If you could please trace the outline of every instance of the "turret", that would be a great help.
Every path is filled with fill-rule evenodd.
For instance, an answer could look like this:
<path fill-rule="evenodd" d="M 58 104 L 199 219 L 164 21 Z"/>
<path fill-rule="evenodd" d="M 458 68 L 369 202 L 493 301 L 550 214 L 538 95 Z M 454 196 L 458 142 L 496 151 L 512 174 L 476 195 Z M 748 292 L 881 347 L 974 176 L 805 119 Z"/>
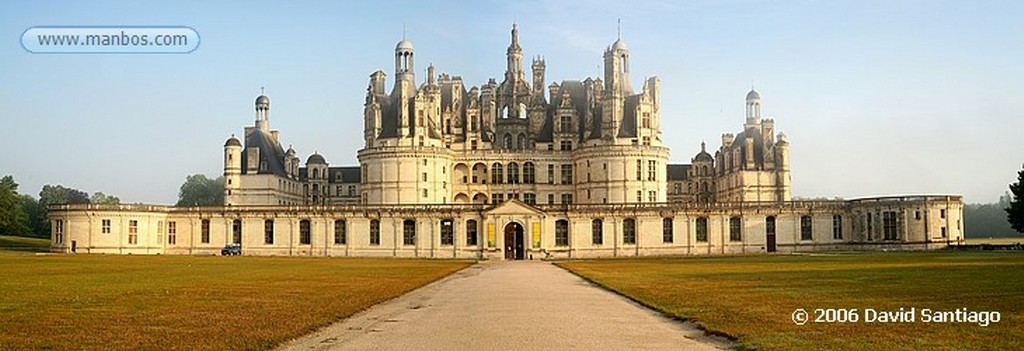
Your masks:
<path fill-rule="evenodd" d="M 225 205 L 232 205 L 234 201 L 233 195 L 240 187 L 241 172 L 242 170 L 241 158 L 242 143 L 232 135 L 225 143 L 224 148 L 224 170 L 225 186 L 224 184 Z"/>
<path fill-rule="evenodd" d="M 758 92 L 752 89 L 746 96 L 746 123 L 749 127 L 760 123 L 761 113 L 760 115 L 761 103 L 761 98 Z"/>
<path fill-rule="evenodd" d="M 255 108 L 256 112 L 255 119 L 255 125 L 258 130 L 265 132 L 269 132 L 269 120 L 270 100 L 268 96 L 262 94 L 257 97 L 255 104 Z"/>

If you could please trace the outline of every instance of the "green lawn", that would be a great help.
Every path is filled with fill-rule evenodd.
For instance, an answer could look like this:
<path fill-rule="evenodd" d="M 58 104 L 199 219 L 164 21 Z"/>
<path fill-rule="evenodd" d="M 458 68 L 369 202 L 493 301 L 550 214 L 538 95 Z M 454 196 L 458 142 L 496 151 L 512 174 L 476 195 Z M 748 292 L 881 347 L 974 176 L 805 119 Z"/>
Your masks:
<path fill-rule="evenodd" d="M 50 247 L 50 240 L 48 239 L 28 237 L 12 236 L 0 236 L 0 250 L 23 251 L 35 252 L 48 251 Z"/>
<path fill-rule="evenodd" d="M 942 252 L 833 254 L 801 256 L 776 255 L 564 262 L 559 265 L 602 285 L 670 315 L 695 321 L 711 332 L 724 334 L 738 339 L 739 348 L 766 350 L 1024 350 L 1024 254 L 1003 252 Z M 973 323 L 926 324 L 921 321 L 920 309 L 951 310 L 965 307 L 972 311 L 999 311 L 1002 321 L 983 327 Z M 795 325 L 791 319 L 792 312 L 799 307 L 810 312 L 817 308 L 857 308 L 862 322 L 844 323 Z M 864 309 L 895 310 L 917 307 L 917 321 L 913 323 L 864 323 Z"/>
<path fill-rule="evenodd" d="M 0 250 L 0 349 L 266 349 L 450 274 L 470 264 L 466 261 L 378 259 L 239 257 L 60 255 L 32 255 Z"/>

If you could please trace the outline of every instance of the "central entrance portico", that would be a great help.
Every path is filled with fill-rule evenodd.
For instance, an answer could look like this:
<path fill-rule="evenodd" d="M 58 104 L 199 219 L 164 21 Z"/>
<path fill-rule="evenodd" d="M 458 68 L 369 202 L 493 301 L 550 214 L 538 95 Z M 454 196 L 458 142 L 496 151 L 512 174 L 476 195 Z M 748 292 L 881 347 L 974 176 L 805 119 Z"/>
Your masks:
<path fill-rule="evenodd" d="M 505 236 L 505 243 L 504 256 L 506 260 L 523 260 L 525 257 L 524 230 L 523 226 L 515 222 L 511 222 L 506 225 L 504 230 Z"/>

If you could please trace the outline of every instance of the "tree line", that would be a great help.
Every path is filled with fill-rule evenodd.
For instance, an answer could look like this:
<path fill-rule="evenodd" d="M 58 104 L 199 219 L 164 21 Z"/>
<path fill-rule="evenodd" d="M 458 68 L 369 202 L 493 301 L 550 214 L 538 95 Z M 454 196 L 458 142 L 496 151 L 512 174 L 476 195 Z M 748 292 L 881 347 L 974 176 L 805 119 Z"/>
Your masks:
<path fill-rule="evenodd" d="M 48 206 L 56 204 L 120 204 L 121 200 L 116 196 L 106 194 L 102 192 L 96 192 L 91 195 L 84 191 L 60 185 L 44 185 L 40 191 L 37 198 L 29 194 L 18 193 L 19 185 L 10 174 L 0 178 L 0 235 L 50 237 L 50 225 L 46 215 Z M 179 199 L 175 206 L 215 206 L 223 204 L 224 177 L 211 179 L 201 174 L 187 176 L 179 192 Z"/>

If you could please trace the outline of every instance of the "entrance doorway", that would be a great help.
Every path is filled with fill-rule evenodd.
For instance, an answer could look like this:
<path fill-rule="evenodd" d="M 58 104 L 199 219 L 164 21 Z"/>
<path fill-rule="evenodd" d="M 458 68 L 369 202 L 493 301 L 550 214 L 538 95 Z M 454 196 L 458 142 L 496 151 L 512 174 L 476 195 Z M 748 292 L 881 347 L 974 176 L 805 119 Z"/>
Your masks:
<path fill-rule="evenodd" d="M 766 252 L 776 252 L 776 221 L 774 216 L 770 216 L 766 218 Z"/>
<path fill-rule="evenodd" d="M 504 242 L 505 246 L 505 260 L 523 260 L 525 257 L 524 232 L 522 225 L 512 222 L 507 224 L 504 231 L 505 233 L 505 238 Z"/>

